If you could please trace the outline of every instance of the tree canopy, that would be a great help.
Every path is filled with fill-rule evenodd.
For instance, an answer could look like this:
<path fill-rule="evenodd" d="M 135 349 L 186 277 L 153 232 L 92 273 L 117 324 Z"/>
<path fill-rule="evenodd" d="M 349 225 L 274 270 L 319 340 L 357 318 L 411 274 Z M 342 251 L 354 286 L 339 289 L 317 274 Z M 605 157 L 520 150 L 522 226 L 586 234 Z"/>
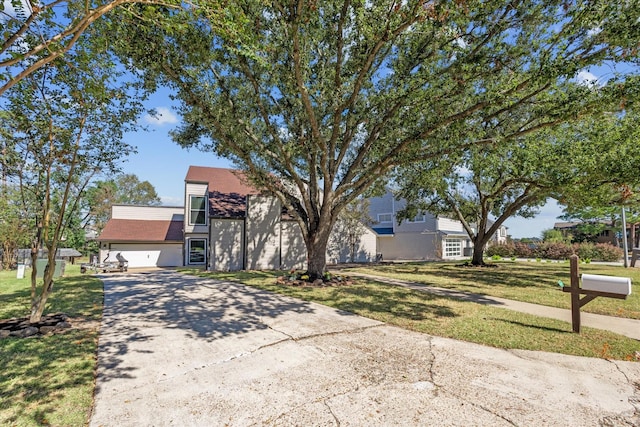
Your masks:
<path fill-rule="evenodd" d="M 94 181 L 87 190 L 85 200 L 85 205 L 84 209 L 86 212 L 84 219 L 85 228 L 90 227 L 97 233 L 101 232 L 110 217 L 112 205 L 117 204 L 148 205 L 160 205 L 161 201 L 157 194 L 153 185 L 147 181 L 140 181 L 138 177 L 134 174 L 119 174 L 111 179 Z"/>
<path fill-rule="evenodd" d="M 253 48 L 239 44 L 237 39 L 215 31 L 215 23 L 205 17 L 176 13 L 171 31 L 155 31 L 143 25 L 132 28 L 131 20 L 122 22 L 131 42 L 119 49 L 148 79 L 158 78 L 175 89 L 184 123 L 173 135 L 177 143 L 213 151 L 236 162 L 254 184 L 275 194 L 297 219 L 306 242 L 311 276 L 321 275 L 325 266 L 324 257 L 328 236 L 342 208 L 375 185 L 396 166 L 454 154 L 466 147 L 499 144 L 561 123 L 596 109 L 601 101 L 586 95 L 588 87 L 569 84 L 579 72 L 593 65 L 637 62 L 638 19 L 640 10 L 634 2 L 589 4 L 579 1 L 481 1 L 443 2 L 415 0 L 370 2 L 343 0 L 308 2 L 288 1 L 235 3 L 244 18 L 238 32 L 253 35 L 243 41 Z M 600 91 L 602 97 L 624 99 L 635 79 L 616 73 Z M 469 132 L 477 122 L 499 127 L 518 115 L 518 125 L 487 138 L 484 133 Z"/>
<path fill-rule="evenodd" d="M 117 171 L 120 160 L 133 149 L 122 141 L 124 132 L 131 129 L 141 111 L 141 98 L 132 85 L 120 80 L 123 72 L 116 67 L 112 54 L 105 50 L 99 38 L 94 39 L 87 36 L 77 42 L 73 50 L 67 53 L 64 60 L 57 60 L 35 71 L 7 91 L 2 103 L 3 131 L 0 135 L 0 145 L 3 149 L 3 178 L 19 192 L 19 210 L 20 220 L 27 223 L 32 256 L 31 297 L 31 321 L 39 321 L 52 286 L 56 250 L 64 234 L 78 218 L 80 203 L 84 191 L 92 178 Z M 42 248 L 47 248 L 48 265 L 41 283 L 36 278 L 36 261 Z"/>

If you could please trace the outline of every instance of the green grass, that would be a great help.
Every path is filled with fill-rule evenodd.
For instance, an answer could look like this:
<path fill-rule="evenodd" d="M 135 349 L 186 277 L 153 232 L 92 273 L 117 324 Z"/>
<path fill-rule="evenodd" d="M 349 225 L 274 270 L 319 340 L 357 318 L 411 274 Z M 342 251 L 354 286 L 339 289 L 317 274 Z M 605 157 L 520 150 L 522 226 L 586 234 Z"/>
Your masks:
<path fill-rule="evenodd" d="M 82 426 L 87 424 L 92 405 L 96 365 L 97 329 L 73 329 L 68 333 L 46 337 L 22 339 L 16 338 L 0 339 L 0 425 L 15 426 Z M 57 279 L 45 313 L 63 312 L 74 318 L 82 317 L 88 320 L 99 321 L 102 313 L 103 292 L 102 283 L 96 278 L 89 276 L 80 276 L 78 265 L 66 267 L 65 278 Z M 16 271 L 0 271 L 0 319 L 26 316 L 29 310 L 30 278 L 16 279 Z"/>
<path fill-rule="evenodd" d="M 441 297 L 422 292 L 363 279 L 353 279 L 352 285 L 316 288 L 312 287 L 296 287 L 276 283 L 278 273 L 264 272 L 209 273 L 192 270 L 183 271 L 221 280 L 234 280 L 266 290 L 330 306 L 411 330 L 507 349 L 523 349 L 553 352 L 574 355 L 624 360 L 636 360 L 635 352 L 640 350 L 640 345 L 638 341 L 609 332 L 590 328 L 582 328 L 581 334 L 573 334 L 570 323 L 519 313 L 514 311 Z M 485 274 L 483 270 L 475 274 Z"/>
<path fill-rule="evenodd" d="M 345 275 L 349 271 L 366 273 L 420 283 L 431 286 L 457 290 L 562 308 L 570 309 L 570 294 L 562 292 L 557 284 L 560 279 L 566 286 L 570 285 L 569 263 L 525 262 L 490 262 L 498 264 L 498 268 L 463 268 L 457 263 L 424 263 L 388 264 L 344 270 Z M 579 273 L 598 274 L 632 278 L 632 293 L 626 300 L 600 297 L 582 307 L 581 311 L 627 318 L 640 319 L 640 268 L 624 268 L 620 266 L 613 266 L 594 264 L 580 264 Z"/>

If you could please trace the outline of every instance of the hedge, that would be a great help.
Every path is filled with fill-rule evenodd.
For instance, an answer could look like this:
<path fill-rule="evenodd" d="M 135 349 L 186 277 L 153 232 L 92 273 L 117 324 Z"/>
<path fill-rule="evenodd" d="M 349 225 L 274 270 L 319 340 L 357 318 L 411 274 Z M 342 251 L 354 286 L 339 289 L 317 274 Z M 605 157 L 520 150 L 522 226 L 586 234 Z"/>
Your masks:
<path fill-rule="evenodd" d="M 498 256 L 505 258 L 517 257 L 518 258 L 541 258 L 546 259 L 561 260 L 569 258 L 572 254 L 577 254 L 581 260 L 587 260 L 613 262 L 618 261 L 623 257 L 623 250 L 608 243 L 600 243 L 596 244 L 590 243 L 572 244 L 544 242 L 530 245 L 519 243 L 494 244 L 489 246 L 485 252 L 486 257 Z"/>

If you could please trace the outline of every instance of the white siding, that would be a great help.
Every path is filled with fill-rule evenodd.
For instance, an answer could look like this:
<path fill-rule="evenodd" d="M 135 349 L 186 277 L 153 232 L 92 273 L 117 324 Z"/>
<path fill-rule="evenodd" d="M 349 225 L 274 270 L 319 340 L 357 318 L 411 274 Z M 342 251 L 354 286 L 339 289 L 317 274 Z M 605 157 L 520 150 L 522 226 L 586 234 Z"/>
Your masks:
<path fill-rule="evenodd" d="M 275 269 L 279 268 L 281 264 L 280 255 L 280 229 L 281 205 L 277 199 L 272 197 L 254 196 L 247 196 L 246 242 L 246 268 L 250 270 L 267 269 Z"/>
<path fill-rule="evenodd" d="M 173 220 L 175 221 L 184 219 L 184 207 L 151 206 L 112 205 L 111 217 L 115 219 L 148 220 Z"/>
<path fill-rule="evenodd" d="M 438 218 L 438 226 L 437 230 L 448 231 L 454 231 L 465 232 L 461 222 L 456 220 L 445 218 Z"/>
<path fill-rule="evenodd" d="M 128 262 L 129 268 L 150 267 L 169 267 L 182 266 L 182 244 L 161 244 L 157 243 L 153 244 L 113 243 L 112 242 L 109 249 L 100 249 L 100 262 L 109 261 L 116 261 L 116 256 L 119 252 Z"/>
<path fill-rule="evenodd" d="M 244 251 L 244 220 L 219 219 L 211 220 L 210 255 L 210 269 L 218 271 L 233 271 L 242 270 L 244 266 L 244 261 L 243 257 Z"/>
<path fill-rule="evenodd" d="M 281 224 L 281 268 L 286 269 L 306 269 L 306 261 L 307 257 L 306 250 L 306 246 L 299 225 L 293 221 L 283 221 Z"/>
<path fill-rule="evenodd" d="M 184 227 L 185 233 L 208 233 L 208 225 L 198 225 L 194 226 L 189 224 L 190 220 L 189 216 L 190 210 L 190 196 L 203 196 L 206 200 L 205 206 L 206 206 L 205 214 L 207 219 L 209 217 L 208 184 L 185 183 L 185 205 L 183 213 L 184 217 Z"/>

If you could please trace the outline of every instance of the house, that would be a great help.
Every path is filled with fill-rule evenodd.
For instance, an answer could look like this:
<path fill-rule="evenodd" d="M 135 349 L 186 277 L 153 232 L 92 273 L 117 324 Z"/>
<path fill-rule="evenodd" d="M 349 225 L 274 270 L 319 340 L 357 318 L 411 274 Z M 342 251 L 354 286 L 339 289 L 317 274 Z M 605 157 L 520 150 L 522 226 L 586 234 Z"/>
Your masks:
<path fill-rule="evenodd" d="M 185 178 L 184 207 L 114 205 L 112 209 L 112 215 L 99 237 L 101 261 L 115 257 L 119 252 L 129 263 L 129 267 L 152 267 L 199 266 L 216 271 L 274 269 L 304 269 L 306 265 L 306 247 L 298 223 L 285 211 L 277 198 L 263 194 L 248 183 L 242 172 L 231 169 L 191 166 Z M 368 228 L 356 243 L 357 261 L 365 262 L 376 258 L 375 233 Z M 334 235 L 327 253 L 327 259 L 331 262 L 349 262 L 351 249 L 347 250 L 343 241 Z"/>
<path fill-rule="evenodd" d="M 435 216 L 428 213 L 422 213 L 409 220 L 397 221 L 397 213 L 407 205 L 404 201 L 395 199 L 391 191 L 387 191 L 383 196 L 369 198 L 370 217 L 373 221 L 371 228 L 377 235 L 379 257 L 386 261 L 399 260 L 450 260 L 463 258 L 471 255 L 472 243 L 461 222 L 447 218 Z M 506 241 L 507 236 L 506 227 L 502 226 L 492 238 L 495 242 Z"/>

